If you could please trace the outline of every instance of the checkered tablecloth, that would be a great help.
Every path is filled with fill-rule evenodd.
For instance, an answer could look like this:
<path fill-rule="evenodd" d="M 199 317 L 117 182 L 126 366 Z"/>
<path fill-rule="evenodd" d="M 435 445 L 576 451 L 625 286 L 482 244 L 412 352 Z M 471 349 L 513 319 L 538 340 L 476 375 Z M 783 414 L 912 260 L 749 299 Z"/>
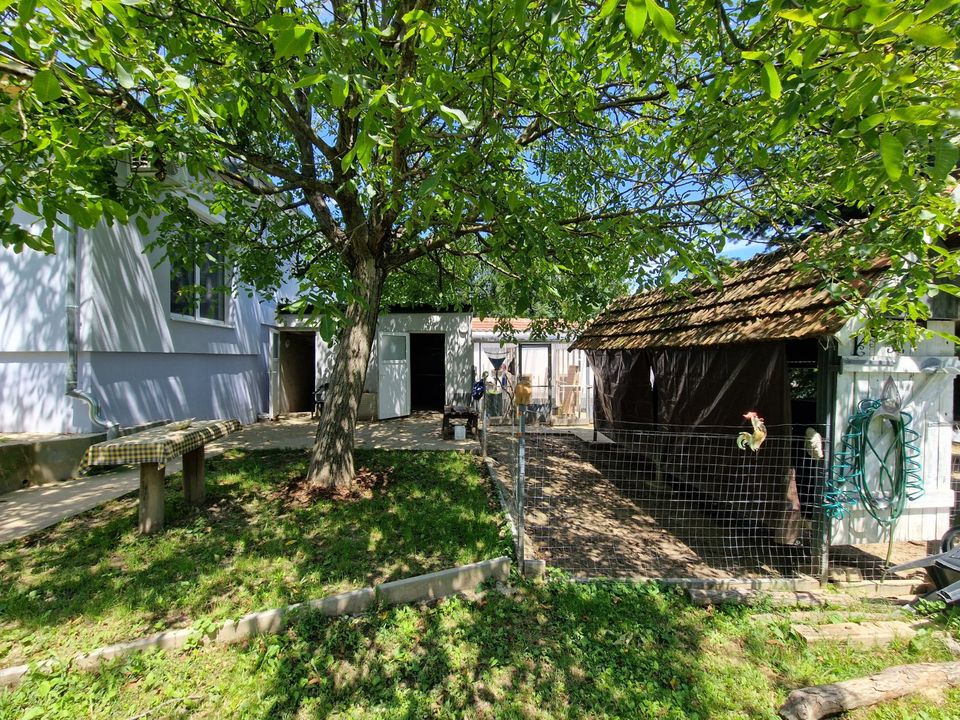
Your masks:
<path fill-rule="evenodd" d="M 182 430 L 170 430 L 167 425 L 160 426 L 126 436 L 95 444 L 89 447 L 82 462 L 82 468 L 93 466 L 156 463 L 164 466 L 171 460 L 240 429 L 241 425 L 237 419 L 225 420 L 199 421 Z"/>

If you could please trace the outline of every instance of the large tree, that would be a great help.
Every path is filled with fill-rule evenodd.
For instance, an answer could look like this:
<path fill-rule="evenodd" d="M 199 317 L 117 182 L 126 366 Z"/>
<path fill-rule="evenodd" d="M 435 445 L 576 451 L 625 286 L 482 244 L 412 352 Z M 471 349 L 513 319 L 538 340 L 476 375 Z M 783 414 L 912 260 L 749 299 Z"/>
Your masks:
<path fill-rule="evenodd" d="M 336 364 L 310 470 L 310 480 L 326 485 L 351 483 L 353 431 L 377 320 L 385 296 L 464 303 L 489 314 L 526 313 L 535 305 L 559 320 L 583 321 L 629 280 L 643 284 L 691 271 L 715 278 L 726 242 L 766 229 L 834 226 L 856 208 L 858 240 L 825 245 L 814 260 L 838 287 L 878 255 L 892 256 L 910 280 L 885 288 L 882 309 L 922 318 L 921 294 L 946 286 L 937 279 L 956 268 L 955 256 L 937 243 L 956 226 L 955 206 L 948 194 L 957 158 L 956 7 L 948 1 L 825 0 L 799 8 L 783 3 L 637 0 L 576 3 L 565 0 L 372 0 L 312 2 L 249 0 L 0 2 L 4 23 L 0 51 L 3 243 L 52 250 L 52 227 L 67 213 L 84 226 L 169 211 L 176 199 L 162 193 L 162 168 L 185 161 L 199 192 L 228 218 L 222 237 L 243 282 L 266 288 L 290 271 L 303 278 L 303 298 L 337 340 Z M 161 234 L 170 255 L 190 258 L 200 252 L 192 232 Z M 47 220 L 36 235 L 11 221 L 15 205 Z M 155 174 L 125 172 L 132 156 L 156 166 Z"/>

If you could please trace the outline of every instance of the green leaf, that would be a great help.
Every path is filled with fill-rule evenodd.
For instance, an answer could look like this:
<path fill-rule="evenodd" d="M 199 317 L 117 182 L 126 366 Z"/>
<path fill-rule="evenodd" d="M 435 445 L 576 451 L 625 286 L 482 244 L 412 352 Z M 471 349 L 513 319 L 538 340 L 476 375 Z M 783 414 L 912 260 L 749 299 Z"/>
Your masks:
<path fill-rule="evenodd" d="M 829 41 L 827 36 L 821 35 L 808 43 L 804 49 L 802 55 L 804 68 L 810 68 L 819 58 L 821 54 L 826 47 Z"/>
<path fill-rule="evenodd" d="M 876 113 L 869 116 L 860 122 L 858 126 L 858 130 L 861 134 L 867 132 L 888 120 L 888 113 Z"/>
<path fill-rule="evenodd" d="M 882 161 L 888 177 L 893 181 L 899 180 L 902 175 L 903 170 L 904 148 L 902 142 L 894 135 L 889 133 L 885 133 L 880 135 L 880 152 Z"/>
<path fill-rule="evenodd" d="M 432 17 L 429 13 L 421 9 L 415 9 L 405 13 L 402 17 L 403 24 L 408 25 L 421 21 L 429 19 Z"/>
<path fill-rule="evenodd" d="M 672 14 L 664 8 L 660 6 L 653 0 L 645 0 L 647 12 L 654 26 L 665 40 L 672 43 L 679 43 L 681 39 L 680 35 L 677 33 L 675 20 Z"/>
<path fill-rule="evenodd" d="M 929 0 L 917 16 L 916 22 L 923 23 L 943 11 L 957 4 L 958 0 Z"/>
<path fill-rule="evenodd" d="M 446 120 L 448 124 L 452 126 L 454 122 L 458 122 L 464 126 L 468 125 L 468 119 L 465 113 L 461 110 L 449 107 L 445 105 L 441 105 L 439 111 L 442 117 Z"/>
<path fill-rule="evenodd" d="M 175 84 L 181 89 L 186 90 L 192 86 L 192 82 L 190 78 L 181 74 L 177 74 L 174 79 Z"/>
<path fill-rule="evenodd" d="M 937 25 L 927 24 L 922 24 L 911 27 L 906 31 L 906 35 L 919 44 L 924 46 L 935 47 L 952 48 L 956 46 L 956 41 L 947 30 Z"/>
<path fill-rule="evenodd" d="M 38 99 L 42 102 L 54 101 L 62 96 L 62 90 L 59 82 L 54 72 L 49 69 L 42 69 L 35 76 L 32 83 L 32 87 Z"/>
<path fill-rule="evenodd" d="M 36 0 L 20 0 L 18 7 L 19 20 L 22 24 L 27 22 L 34 16 L 36 5 Z"/>
<path fill-rule="evenodd" d="M 777 14 L 784 19 L 808 26 L 816 26 L 817 24 L 815 17 L 809 10 L 803 9 L 789 9 L 780 11 Z"/>
<path fill-rule="evenodd" d="M 135 82 L 133 75 L 119 62 L 116 69 L 118 82 L 120 86 L 126 89 L 134 88 Z"/>
<path fill-rule="evenodd" d="M 293 88 L 303 88 L 319 84 L 325 80 L 327 76 L 327 72 L 310 72 L 302 77 L 301 79 L 294 83 Z"/>
<path fill-rule="evenodd" d="M 313 42 L 313 30 L 307 27 L 295 25 L 282 31 L 273 38 L 273 42 L 276 60 L 297 56 L 302 56 L 308 54 Z"/>
<path fill-rule="evenodd" d="M 960 150 L 954 143 L 947 139 L 940 139 L 935 142 L 935 158 L 932 175 L 933 179 L 938 182 L 942 181 L 956 169 L 957 163 L 960 158 Z"/>
<path fill-rule="evenodd" d="M 782 93 L 782 86 L 776 69 L 772 61 L 763 62 L 762 69 L 762 82 L 765 90 L 770 98 L 775 100 L 780 98 Z"/>
<path fill-rule="evenodd" d="M 641 2 L 641 0 L 628 0 L 624 13 L 625 24 L 635 39 L 639 38 L 646 24 L 648 14 L 646 8 Z"/>
<path fill-rule="evenodd" d="M 615 11 L 619 4 L 619 0 L 604 0 L 597 16 L 598 20 L 602 20 L 610 16 Z"/>
<path fill-rule="evenodd" d="M 337 107 L 342 107 L 346 102 L 349 92 L 349 77 L 335 73 L 330 73 L 327 78 L 330 84 L 331 90 L 331 102 Z"/>
<path fill-rule="evenodd" d="M 508 77 L 503 73 L 499 71 L 495 71 L 494 75 L 498 80 L 505 88 L 509 89 L 512 83 Z"/>

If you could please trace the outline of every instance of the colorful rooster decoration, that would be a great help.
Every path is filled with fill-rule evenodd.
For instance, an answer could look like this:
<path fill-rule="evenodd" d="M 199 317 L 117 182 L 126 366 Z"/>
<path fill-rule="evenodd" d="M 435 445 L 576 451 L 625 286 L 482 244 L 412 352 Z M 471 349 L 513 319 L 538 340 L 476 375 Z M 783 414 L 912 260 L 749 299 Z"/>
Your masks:
<path fill-rule="evenodd" d="M 755 452 L 759 450 L 766 438 L 767 432 L 763 419 L 754 410 L 746 413 L 743 417 L 751 421 L 752 427 L 752 432 L 745 431 L 740 433 L 737 438 L 737 446 L 742 450 L 748 447 Z"/>

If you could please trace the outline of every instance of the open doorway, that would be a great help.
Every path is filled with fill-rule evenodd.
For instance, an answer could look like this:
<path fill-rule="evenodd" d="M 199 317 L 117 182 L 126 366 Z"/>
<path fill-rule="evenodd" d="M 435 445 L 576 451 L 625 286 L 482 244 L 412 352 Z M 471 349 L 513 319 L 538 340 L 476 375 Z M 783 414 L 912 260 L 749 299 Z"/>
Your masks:
<path fill-rule="evenodd" d="M 299 412 L 312 412 L 314 408 L 314 400 L 316 365 L 316 341 L 314 332 L 292 331 L 281 331 L 278 338 L 279 350 L 279 402 L 275 406 L 280 414 Z"/>
<path fill-rule="evenodd" d="M 411 411 L 442 411 L 445 403 L 445 333 L 410 333 L 410 365 Z"/>

